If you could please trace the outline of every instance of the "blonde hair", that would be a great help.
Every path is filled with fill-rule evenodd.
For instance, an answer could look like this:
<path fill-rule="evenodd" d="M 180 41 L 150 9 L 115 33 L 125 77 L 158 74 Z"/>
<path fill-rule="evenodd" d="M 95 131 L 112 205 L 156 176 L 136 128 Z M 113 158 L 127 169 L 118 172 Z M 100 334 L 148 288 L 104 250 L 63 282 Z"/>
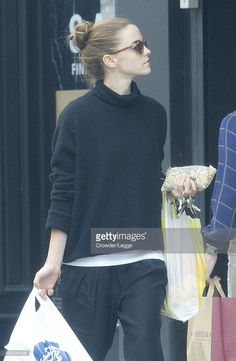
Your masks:
<path fill-rule="evenodd" d="M 70 34 L 68 38 L 73 41 L 74 45 L 79 49 L 81 62 L 84 66 L 85 70 L 85 78 L 90 83 L 94 83 L 100 79 L 104 79 L 104 67 L 102 61 L 104 55 L 116 50 L 119 45 L 119 32 L 126 26 L 134 23 L 128 19 L 120 17 L 100 21 L 95 24 L 88 21 L 83 21 L 76 26 L 74 31 Z"/>

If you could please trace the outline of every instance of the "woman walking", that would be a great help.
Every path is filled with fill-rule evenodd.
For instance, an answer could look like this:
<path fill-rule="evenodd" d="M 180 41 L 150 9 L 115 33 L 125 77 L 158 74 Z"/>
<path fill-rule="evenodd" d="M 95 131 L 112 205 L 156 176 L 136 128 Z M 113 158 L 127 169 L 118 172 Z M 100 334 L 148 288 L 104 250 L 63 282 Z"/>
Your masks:
<path fill-rule="evenodd" d="M 163 361 L 163 355 L 160 340 L 161 317 L 160 312 L 165 295 L 166 271 L 162 253 L 162 241 L 160 236 L 152 250 L 144 244 L 143 249 L 96 255 L 91 253 L 91 232 L 92 228 L 121 229 L 136 229 L 141 232 L 143 228 L 161 229 L 161 165 L 166 134 L 166 117 L 164 108 L 155 100 L 141 94 L 133 79 L 139 75 L 146 75 L 151 72 L 149 56 L 151 52 L 138 27 L 129 20 L 122 18 L 114 18 L 97 23 L 83 22 L 78 25 L 71 37 L 80 50 L 81 60 L 84 65 L 88 80 L 95 85 L 87 94 L 71 102 L 61 114 L 53 139 L 52 171 L 50 178 L 52 183 L 51 202 L 46 225 L 52 230 L 47 260 L 35 277 L 34 284 L 41 289 L 41 295 L 52 295 L 54 285 L 61 271 L 62 261 L 62 304 L 64 316 L 94 361 L 103 361 L 112 343 L 118 318 L 124 330 L 124 356 L 126 361 Z M 195 191 L 193 183 L 183 178 L 179 180 L 174 194 L 190 194 Z"/>

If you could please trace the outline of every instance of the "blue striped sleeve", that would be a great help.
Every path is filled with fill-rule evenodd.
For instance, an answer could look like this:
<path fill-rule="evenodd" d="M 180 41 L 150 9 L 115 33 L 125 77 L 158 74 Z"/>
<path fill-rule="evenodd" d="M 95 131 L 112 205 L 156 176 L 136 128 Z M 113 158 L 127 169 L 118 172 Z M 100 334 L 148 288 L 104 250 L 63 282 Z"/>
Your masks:
<path fill-rule="evenodd" d="M 203 236 L 205 243 L 208 243 L 218 248 L 219 252 L 226 252 L 228 248 L 229 242 L 235 236 L 236 222 L 236 144 L 236 112 L 234 112 L 229 114 L 222 120 L 219 133 L 218 146 L 218 163 L 217 170 L 212 197 L 211 201 L 212 217 L 210 224 L 203 229 Z"/>

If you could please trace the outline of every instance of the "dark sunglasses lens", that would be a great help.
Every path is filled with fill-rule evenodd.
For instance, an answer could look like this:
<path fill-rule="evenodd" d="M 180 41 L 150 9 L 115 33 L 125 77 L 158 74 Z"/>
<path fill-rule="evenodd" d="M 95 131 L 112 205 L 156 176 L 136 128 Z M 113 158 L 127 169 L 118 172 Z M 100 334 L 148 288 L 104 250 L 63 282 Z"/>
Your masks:
<path fill-rule="evenodd" d="M 147 42 L 145 41 L 138 41 L 135 47 L 136 51 L 141 54 L 144 52 L 144 47 L 147 47 Z"/>

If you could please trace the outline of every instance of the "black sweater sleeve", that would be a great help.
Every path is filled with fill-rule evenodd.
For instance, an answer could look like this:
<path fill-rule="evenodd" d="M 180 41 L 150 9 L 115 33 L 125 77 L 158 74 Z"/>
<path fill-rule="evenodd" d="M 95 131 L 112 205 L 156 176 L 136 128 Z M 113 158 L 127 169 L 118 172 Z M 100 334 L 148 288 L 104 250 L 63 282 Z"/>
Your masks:
<path fill-rule="evenodd" d="M 51 184 L 52 182 L 51 199 L 51 205 L 48 214 L 46 225 L 47 228 L 52 229 L 52 228 L 61 230 L 68 234 L 71 218 L 72 209 L 74 197 L 75 166 L 75 127 L 73 117 L 65 108 L 59 119 L 53 138 L 52 146 L 51 173 L 49 177 Z"/>

